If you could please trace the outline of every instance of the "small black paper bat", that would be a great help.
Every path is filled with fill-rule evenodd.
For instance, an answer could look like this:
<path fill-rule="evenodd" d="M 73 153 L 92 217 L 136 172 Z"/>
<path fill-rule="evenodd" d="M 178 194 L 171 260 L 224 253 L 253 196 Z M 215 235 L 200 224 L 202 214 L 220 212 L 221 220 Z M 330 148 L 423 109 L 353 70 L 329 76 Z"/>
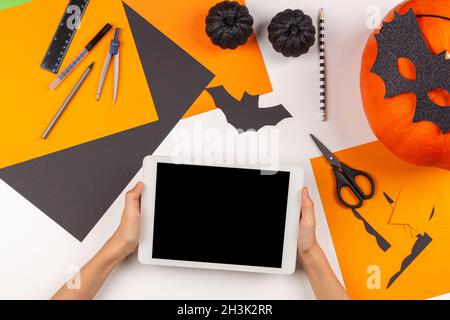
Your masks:
<path fill-rule="evenodd" d="M 259 95 L 251 95 L 245 92 L 241 100 L 237 100 L 229 94 L 223 86 L 206 89 L 213 98 L 217 107 L 222 110 L 226 117 L 227 121 L 237 129 L 245 131 L 253 130 L 257 131 L 266 125 L 274 126 L 286 118 L 291 118 L 292 116 L 281 104 L 276 106 L 265 108 L 259 108 Z"/>

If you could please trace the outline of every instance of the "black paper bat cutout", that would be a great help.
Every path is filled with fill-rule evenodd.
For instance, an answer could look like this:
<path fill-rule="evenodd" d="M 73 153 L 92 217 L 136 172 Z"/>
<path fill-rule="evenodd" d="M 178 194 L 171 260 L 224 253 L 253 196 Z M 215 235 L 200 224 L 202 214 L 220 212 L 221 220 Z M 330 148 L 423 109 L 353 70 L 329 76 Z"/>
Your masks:
<path fill-rule="evenodd" d="M 386 89 L 385 99 L 404 93 L 415 93 L 417 98 L 416 108 L 413 122 L 426 121 L 430 121 L 439 127 L 443 134 L 450 132 L 450 106 L 444 107 L 435 104 L 428 96 L 429 91 L 437 89 L 442 89 L 450 91 L 450 60 L 445 59 L 446 52 L 444 51 L 438 55 L 433 54 L 429 49 L 419 27 L 414 13 L 411 8 L 406 14 L 402 15 L 396 12 L 394 20 L 389 23 L 385 23 L 379 34 L 375 35 L 378 46 L 378 51 L 376 61 L 371 71 L 381 77 L 385 83 Z M 416 68 L 416 80 L 411 81 L 402 77 L 399 71 L 397 62 L 399 58 L 406 58 L 413 62 Z"/>
<path fill-rule="evenodd" d="M 240 133 L 251 130 L 257 131 L 263 127 L 269 125 L 274 126 L 286 118 L 291 118 L 292 116 L 282 105 L 266 108 L 259 108 L 259 95 L 251 95 L 245 92 L 241 100 L 237 100 L 229 94 L 223 86 L 206 89 L 213 98 L 217 107 L 222 110 L 226 117 L 227 121 L 237 129 L 238 129 Z"/>

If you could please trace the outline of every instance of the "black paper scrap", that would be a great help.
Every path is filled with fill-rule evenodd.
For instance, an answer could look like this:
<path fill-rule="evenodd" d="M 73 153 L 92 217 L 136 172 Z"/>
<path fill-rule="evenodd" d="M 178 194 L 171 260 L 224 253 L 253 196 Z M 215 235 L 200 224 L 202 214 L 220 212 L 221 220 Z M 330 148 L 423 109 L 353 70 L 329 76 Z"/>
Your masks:
<path fill-rule="evenodd" d="M 383 192 L 383 194 L 388 203 L 392 205 L 394 202 L 394 200 L 385 192 Z"/>
<path fill-rule="evenodd" d="M 412 251 L 411 249 L 411 254 L 406 257 L 402 262 L 400 270 L 391 277 L 388 283 L 387 288 L 389 288 L 397 279 L 410 265 L 425 249 L 432 241 L 432 239 L 426 232 L 423 236 L 419 234 L 418 236 L 417 234 L 417 239 L 413 246 Z"/>
<path fill-rule="evenodd" d="M 366 232 L 374 237 L 376 241 L 379 248 L 384 252 L 386 252 L 391 246 L 391 244 L 379 233 L 370 225 L 367 221 L 356 209 L 352 209 L 352 211 L 355 217 L 363 222 Z"/>

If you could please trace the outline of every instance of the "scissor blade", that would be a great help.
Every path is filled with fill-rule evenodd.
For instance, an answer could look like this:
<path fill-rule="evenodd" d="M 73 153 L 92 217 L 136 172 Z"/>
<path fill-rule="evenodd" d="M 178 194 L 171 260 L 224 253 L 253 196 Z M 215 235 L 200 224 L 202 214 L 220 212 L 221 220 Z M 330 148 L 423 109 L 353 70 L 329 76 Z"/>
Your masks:
<path fill-rule="evenodd" d="M 119 54 L 118 52 L 115 56 L 115 60 L 114 77 L 114 91 L 113 100 L 113 104 L 115 104 L 117 99 L 118 84 L 119 78 Z"/>
<path fill-rule="evenodd" d="M 97 93 L 97 101 L 98 99 L 99 101 L 100 97 L 104 83 L 104 82 L 106 75 L 110 62 L 111 58 L 111 54 L 109 52 L 106 57 L 103 69 L 100 80 Z"/>
<path fill-rule="evenodd" d="M 337 159 L 332 152 L 327 149 L 322 143 L 322 142 L 317 139 L 313 134 L 310 134 L 311 137 L 323 155 L 332 166 L 339 168 L 340 166 L 340 161 L 338 160 Z"/>

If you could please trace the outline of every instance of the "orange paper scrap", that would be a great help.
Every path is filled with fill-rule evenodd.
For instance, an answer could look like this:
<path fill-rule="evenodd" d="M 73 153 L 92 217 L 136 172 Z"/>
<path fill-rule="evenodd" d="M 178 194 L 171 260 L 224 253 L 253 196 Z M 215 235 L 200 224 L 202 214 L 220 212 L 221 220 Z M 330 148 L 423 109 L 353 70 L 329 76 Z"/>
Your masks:
<path fill-rule="evenodd" d="M 431 217 L 434 217 L 434 209 L 437 204 L 438 196 L 435 194 L 428 192 L 421 191 L 408 187 L 402 187 L 400 194 L 397 200 L 389 224 L 396 224 L 407 225 L 417 233 L 424 233 Z"/>

